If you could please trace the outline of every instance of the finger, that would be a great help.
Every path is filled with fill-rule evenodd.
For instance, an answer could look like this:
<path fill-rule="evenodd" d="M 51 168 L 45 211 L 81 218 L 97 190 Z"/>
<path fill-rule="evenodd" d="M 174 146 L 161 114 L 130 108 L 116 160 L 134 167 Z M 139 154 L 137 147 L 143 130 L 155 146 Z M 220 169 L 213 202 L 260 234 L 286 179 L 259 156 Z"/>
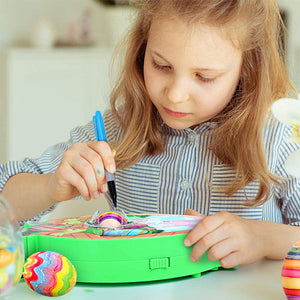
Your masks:
<path fill-rule="evenodd" d="M 115 162 L 112 151 L 108 144 L 108 143 L 101 141 L 99 142 L 94 142 L 88 143 L 88 146 L 95 151 L 101 156 L 104 166 L 105 169 L 111 173 L 114 173 L 116 169 Z"/>
<path fill-rule="evenodd" d="M 112 154 L 115 159 L 116 154 L 116 150 L 113 148 L 111 148 Z"/>
<path fill-rule="evenodd" d="M 219 245 L 223 243 L 224 241 L 225 240 L 229 238 L 229 234 L 228 232 L 224 230 L 224 226 L 220 226 L 215 230 L 211 232 L 206 235 L 195 244 L 192 250 L 190 255 L 191 261 L 198 261 L 207 250 L 209 250 L 208 253 L 210 253 L 210 257 L 208 256 L 209 260 L 211 258 L 212 261 L 217 260 L 219 259 L 214 257 L 215 253 L 214 251 L 219 249 Z M 230 252 L 226 252 L 224 255 L 229 253 Z"/>
<path fill-rule="evenodd" d="M 223 258 L 219 261 L 222 267 L 225 268 L 234 268 L 243 263 L 241 254 L 240 253 L 236 251 L 237 252 L 233 252 Z"/>
<path fill-rule="evenodd" d="M 227 256 L 231 253 L 238 250 L 237 242 L 236 244 L 233 239 L 228 236 L 225 239 L 221 240 L 218 242 L 213 244 L 210 248 L 207 254 L 209 260 L 213 261 L 220 260 Z"/>
<path fill-rule="evenodd" d="M 106 182 L 105 184 L 104 184 L 100 186 L 100 190 L 102 193 L 106 193 L 108 190 L 108 186 Z"/>
<path fill-rule="evenodd" d="M 95 174 L 94 167 L 84 158 L 78 154 L 79 155 L 72 156 L 69 160 L 69 162 L 72 167 L 84 181 L 88 189 L 90 197 L 97 198 L 100 196 L 98 189 L 98 185 Z"/>
<path fill-rule="evenodd" d="M 97 191 L 94 191 L 96 197 L 96 192 L 101 190 L 101 188 L 100 187 L 106 183 L 105 176 L 104 166 L 103 164 L 102 157 L 94 150 L 90 147 L 86 147 L 88 148 L 84 148 L 84 151 L 80 152 L 80 156 L 86 160 L 93 166 L 94 172 L 97 182 Z"/>
<path fill-rule="evenodd" d="M 217 214 L 216 215 L 208 216 L 201 220 L 194 229 L 190 231 L 190 232 L 187 236 L 184 241 L 184 245 L 186 246 L 190 246 L 200 240 L 209 233 L 213 231 L 224 223 L 223 217 L 219 217 L 221 216 Z"/>
<path fill-rule="evenodd" d="M 64 180 L 67 184 L 72 186 L 75 191 L 76 189 L 80 195 L 81 195 L 83 199 L 87 201 L 91 199 L 89 192 L 84 180 L 83 179 L 72 167 L 72 166 L 65 162 L 62 166 L 57 169 L 58 176 L 63 177 Z M 76 196 L 78 194 L 74 191 L 74 193 L 72 193 L 72 196 Z"/>
<path fill-rule="evenodd" d="M 205 217 L 205 215 L 198 212 L 192 209 L 186 209 L 185 211 L 185 215 L 197 216 L 204 217 Z"/>

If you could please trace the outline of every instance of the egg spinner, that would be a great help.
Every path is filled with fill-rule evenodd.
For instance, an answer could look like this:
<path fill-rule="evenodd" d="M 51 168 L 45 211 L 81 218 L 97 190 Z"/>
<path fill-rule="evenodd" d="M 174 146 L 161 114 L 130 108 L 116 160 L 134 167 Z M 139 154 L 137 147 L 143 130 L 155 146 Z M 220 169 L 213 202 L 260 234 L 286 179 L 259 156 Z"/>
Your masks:
<path fill-rule="evenodd" d="M 138 282 L 169 279 L 186 276 L 199 276 L 209 270 L 217 270 L 220 266 L 219 261 L 210 261 L 205 253 L 196 264 L 190 261 L 191 247 L 184 246 L 183 241 L 186 236 L 202 219 L 201 217 L 180 215 L 137 215 L 117 216 L 108 212 L 102 213 L 97 212 L 94 216 L 86 216 L 53 220 L 47 222 L 34 224 L 26 223 L 23 238 L 27 257 L 38 251 L 53 251 L 65 255 L 73 264 L 77 272 L 77 282 L 104 283 L 115 283 Z M 106 216 L 111 222 L 112 216 L 117 217 L 113 221 L 117 223 L 117 227 L 112 230 L 107 229 Z M 124 228 L 115 229 L 120 226 Z M 127 270 L 121 273 L 120 270 Z"/>

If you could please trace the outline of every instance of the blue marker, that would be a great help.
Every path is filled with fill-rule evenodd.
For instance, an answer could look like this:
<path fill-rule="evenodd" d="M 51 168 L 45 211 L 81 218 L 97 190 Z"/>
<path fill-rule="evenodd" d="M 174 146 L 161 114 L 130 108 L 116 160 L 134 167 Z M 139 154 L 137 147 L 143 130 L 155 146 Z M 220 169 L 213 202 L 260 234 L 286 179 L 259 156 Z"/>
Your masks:
<path fill-rule="evenodd" d="M 102 116 L 100 112 L 101 111 L 96 111 L 95 116 L 93 116 L 93 121 L 95 133 L 97 141 L 103 141 L 107 142 L 105 128 Z M 106 170 L 105 171 L 106 179 L 108 186 L 109 193 L 112 199 L 115 209 L 116 207 L 117 201 L 117 197 L 115 181 L 114 175 Z"/>

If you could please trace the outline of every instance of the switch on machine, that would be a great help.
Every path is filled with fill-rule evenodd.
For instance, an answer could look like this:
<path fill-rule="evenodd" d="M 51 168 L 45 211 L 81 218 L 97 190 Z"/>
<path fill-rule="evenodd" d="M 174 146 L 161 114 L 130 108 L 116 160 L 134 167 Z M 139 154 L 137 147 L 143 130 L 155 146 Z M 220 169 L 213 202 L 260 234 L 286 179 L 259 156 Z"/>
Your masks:
<path fill-rule="evenodd" d="M 170 266 L 170 258 L 168 257 L 164 258 L 158 258 L 150 259 L 149 262 L 149 269 L 162 269 L 169 268 Z"/>

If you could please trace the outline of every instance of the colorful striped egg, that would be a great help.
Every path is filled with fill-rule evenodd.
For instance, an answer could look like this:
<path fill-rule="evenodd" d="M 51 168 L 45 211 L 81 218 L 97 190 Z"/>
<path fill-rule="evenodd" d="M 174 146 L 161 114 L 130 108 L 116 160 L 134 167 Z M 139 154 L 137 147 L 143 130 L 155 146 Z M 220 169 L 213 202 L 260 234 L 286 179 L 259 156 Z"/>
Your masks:
<path fill-rule="evenodd" d="M 40 294 L 51 297 L 55 296 L 59 296 L 63 295 L 67 293 L 74 287 L 76 283 L 77 275 L 76 270 L 72 263 L 64 256 L 58 253 L 50 251 L 42 251 L 36 253 L 29 256 L 24 265 L 23 278 L 30 288 Z"/>
<path fill-rule="evenodd" d="M 299 299 L 300 300 L 300 241 L 293 245 L 293 246 L 287 254 L 284 260 L 281 277 L 282 275 L 282 285 L 287 299 L 290 300 L 295 300 Z"/>
<path fill-rule="evenodd" d="M 115 211 L 108 211 L 101 214 L 100 214 L 95 223 L 102 227 L 109 227 L 113 228 L 118 227 L 121 225 L 125 225 L 127 222 L 127 221 L 119 212 Z"/>

